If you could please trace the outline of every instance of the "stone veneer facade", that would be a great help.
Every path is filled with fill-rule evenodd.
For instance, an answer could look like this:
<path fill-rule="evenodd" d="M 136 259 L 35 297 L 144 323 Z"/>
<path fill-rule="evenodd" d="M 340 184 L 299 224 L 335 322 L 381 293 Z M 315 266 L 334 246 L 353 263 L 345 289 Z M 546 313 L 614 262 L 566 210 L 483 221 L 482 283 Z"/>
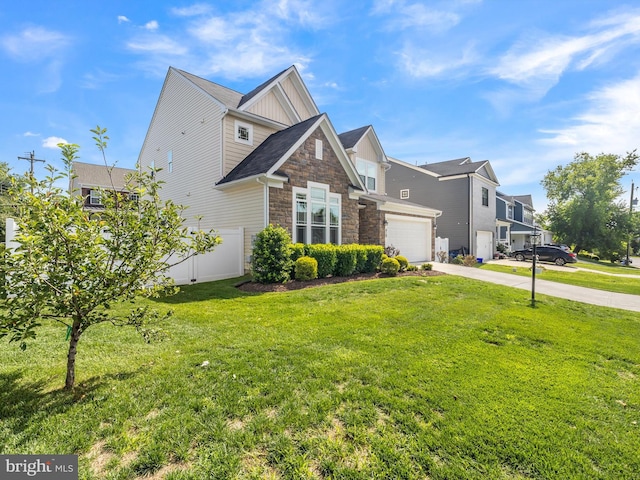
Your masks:
<path fill-rule="evenodd" d="M 385 213 L 377 209 L 377 203 L 370 201 L 361 199 L 360 204 L 365 207 L 359 210 L 360 230 L 360 238 L 359 243 L 364 244 L 380 245 L 385 246 L 385 232 L 384 225 Z"/>
<path fill-rule="evenodd" d="M 292 235 L 293 221 L 293 208 L 292 187 L 307 188 L 307 182 L 310 181 L 329 185 L 331 193 L 337 193 L 341 195 L 341 227 L 342 233 L 341 244 L 359 243 L 359 219 L 358 201 L 349 199 L 349 188 L 351 181 L 330 145 L 322 130 L 318 127 L 282 166 L 279 171 L 289 176 L 289 183 L 285 183 L 283 188 L 269 188 L 269 223 L 282 226 Z M 323 160 L 315 159 L 316 139 L 322 140 L 323 149 Z"/>

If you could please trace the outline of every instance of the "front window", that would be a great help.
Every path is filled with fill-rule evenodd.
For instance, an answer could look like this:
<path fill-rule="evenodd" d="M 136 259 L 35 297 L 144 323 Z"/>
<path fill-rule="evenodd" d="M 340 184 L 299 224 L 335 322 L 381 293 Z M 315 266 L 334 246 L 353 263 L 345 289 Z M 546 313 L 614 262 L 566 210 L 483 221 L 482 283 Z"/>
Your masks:
<path fill-rule="evenodd" d="M 356 164 L 358 174 L 363 183 L 367 189 L 367 190 L 375 192 L 377 188 L 377 164 L 361 159 L 357 159 Z"/>
<path fill-rule="evenodd" d="M 489 193 L 488 188 L 484 187 L 482 187 L 482 205 L 485 206 L 489 206 Z"/>
<path fill-rule="evenodd" d="M 330 193 L 328 185 L 309 182 L 307 189 L 294 187 L 295 236 L 294 241 L 301 243 L 327 243 L 340 244 L 341 214 L 341 195 Z"/>
<path fill-rule="evenodd" d="M 99 190 L 90 190 L 89 200 L 89 204 L 92 205 L 102 205 L 102 192 Z"/>
<path fill-rule="evenodd" d="M 510 205 L 506 208 L 508 208 L 507 214 L 507 218 L 509 219 L 513 219 L 513 207 L 514 206 Z"/>

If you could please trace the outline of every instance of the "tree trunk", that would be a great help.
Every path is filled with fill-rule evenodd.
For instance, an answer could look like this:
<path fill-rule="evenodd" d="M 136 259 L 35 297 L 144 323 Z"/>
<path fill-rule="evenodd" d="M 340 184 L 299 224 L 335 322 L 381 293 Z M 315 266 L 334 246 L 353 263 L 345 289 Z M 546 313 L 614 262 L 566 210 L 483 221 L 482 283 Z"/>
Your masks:
<path fill-rule="evenodd" d="M 576 255 L 582 250 L 582 247 L 580 245 L 576 245 L 576 246 L 573 251 Z"/>
<path fill-rule="evenodd" d="M 75 318 L 72 325 L 72 329 L 70 337 L 67 361 L 67 371 L 64 389 L 69 390 L 73 389 L 75 382 L 75 359 L 77 351 L 77 345 L 81 334 L 80 321 Z"/>

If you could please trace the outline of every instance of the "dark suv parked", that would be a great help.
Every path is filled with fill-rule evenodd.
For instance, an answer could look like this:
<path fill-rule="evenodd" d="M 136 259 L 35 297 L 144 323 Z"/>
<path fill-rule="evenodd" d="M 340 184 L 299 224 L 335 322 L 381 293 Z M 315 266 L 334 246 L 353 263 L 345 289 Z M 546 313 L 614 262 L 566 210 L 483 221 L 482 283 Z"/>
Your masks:
<path fill-rule="evenodd" d="M 564 265 L 567 263 L 577 263 L 577 255 L 571 252 L 566 252 L 561 248 L 553 246 L 541 246 L 536 248 L 536 251 L 539 261 L 552 262 L 560 266 Z M 533 256 L 533 251 L 532 247 L 527 249 L 519 250 L 513 252 L 512 255 L 517 261 L 532 260 Z"/>

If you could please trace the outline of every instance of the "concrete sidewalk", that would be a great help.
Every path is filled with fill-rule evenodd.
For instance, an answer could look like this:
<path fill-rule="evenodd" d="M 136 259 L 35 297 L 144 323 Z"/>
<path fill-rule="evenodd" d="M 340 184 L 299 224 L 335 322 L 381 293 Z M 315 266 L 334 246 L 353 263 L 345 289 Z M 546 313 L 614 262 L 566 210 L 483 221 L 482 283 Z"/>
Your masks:
<path fill-rule="evenodd" d="M 640 312 L 640 296 L 628 294 L 610 292 L 543 280 L 537 277 L 535 285 L 536 294 L 542 294 L 590 304 Z M 449 274 L 461 276 L 478 280 L 530 291 L 532 282 L 531 278 L 506 273 L 496 272 L 476 268 L 450 264 L 444 264 L 435 262 L 432 269 Z"/>

